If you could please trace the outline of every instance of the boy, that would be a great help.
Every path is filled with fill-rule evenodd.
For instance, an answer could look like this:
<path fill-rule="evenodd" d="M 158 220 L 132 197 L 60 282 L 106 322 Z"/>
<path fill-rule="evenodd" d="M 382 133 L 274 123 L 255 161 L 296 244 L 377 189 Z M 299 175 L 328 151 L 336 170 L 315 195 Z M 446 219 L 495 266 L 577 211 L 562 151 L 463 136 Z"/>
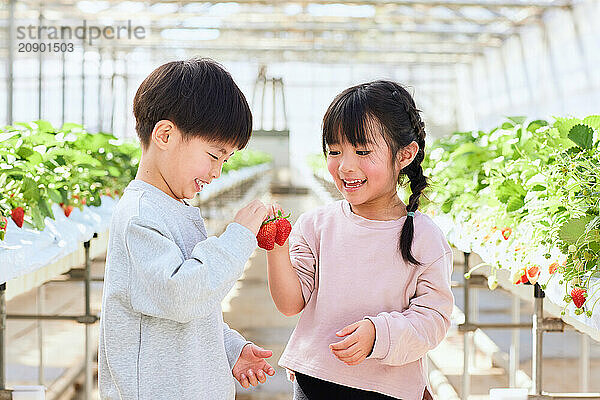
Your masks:
<path fill-rule="evenodd" d="M 246 99 L 229 74 L 220 65 L 209 59 L 193 59 L 168 63 L 154 70 L 139 87 L 134 100 L 135 127 L 142 146 L 142 154 L 136 178 L 128 185 L 113 214 L 107 255 L 99 343 L 99 391 L 102 399 L 183 399 L 232 400 L 236 394 L 232 375 L 245 387 L 265 382 L 266 374 L 273 375 L 275 370 L 263 359 L 273 354 L 250 343 L 223 322 L 220 303 L 242 273 L 244 265 L 257 245 L 256 235 L 266 215 L 266 207 L 257 199 L 240 210 L 221 236 L 208 238 L 199 210 L 184 202 L 220 175 L 223 163 L 238 149 L 245 147 L 251 135 L 252 119 Z"/>

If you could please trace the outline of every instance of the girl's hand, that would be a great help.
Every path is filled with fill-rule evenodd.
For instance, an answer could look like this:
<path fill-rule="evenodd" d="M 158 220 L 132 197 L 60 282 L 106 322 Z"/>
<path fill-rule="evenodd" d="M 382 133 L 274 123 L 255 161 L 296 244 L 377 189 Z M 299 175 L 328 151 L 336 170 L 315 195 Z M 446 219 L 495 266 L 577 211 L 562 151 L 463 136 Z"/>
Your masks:
<path fill-rule="evenodd" d="M 267 216 L 268 218 L 272 218 L 276 216 L 278 213 L 279 210 L 283 215 L 283 210 L 279 204 L 275 202 L 268 206 L 267 207 Z"/>
<path fill-rule="evenodd" d="M 364 361 L 371 352 L 375 341 L 376 333 L 374 324 L 369 319 L 365 319 L 347 326 L 335 334 L 339 337 L 346 337 L 337 343 L 330 344 L 330 348 L 333 354 L 341 361 L 350 366 L 357 365 Z"/>

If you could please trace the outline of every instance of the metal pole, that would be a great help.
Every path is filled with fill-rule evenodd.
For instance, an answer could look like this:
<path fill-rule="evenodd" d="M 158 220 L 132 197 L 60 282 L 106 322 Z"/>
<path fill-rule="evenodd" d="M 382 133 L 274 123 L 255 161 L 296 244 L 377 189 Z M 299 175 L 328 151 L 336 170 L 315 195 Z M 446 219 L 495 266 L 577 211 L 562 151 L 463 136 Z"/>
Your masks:
<path fill-rule="evenodd" d="M 273 112 L 272 119 L 272 130 L 276 130 L 276 83 L 277 83 L 275 78 L 272 78 L 272 97 L 273 95 L 272 102 L 272 109 L 273 107 L 272 114 Z"/>
<path fill-rule="evenodd" d="M 462 389 L 461 398 L 467 400 L 470 392 L 470 385 L 471 385 L 469 372 L 471 361 L 471 343 L 473 335 L 473 332 L 465 332 L 463 338 L 463 366 Z M 465 324 L 469 324 L 470 320 L 469 316 L 470 312 L 469 285 L 469 279 L 464 278 L 463 294 L 464 296 L 464 306 Z M 470 253 L 464 252 L 464 273 L 468 272 L 469 268 L 469 259 Z"/>
<path fill-rule="evenodd" d="M 564 95 L 561 87 L 559 78 L 557 73 L 555 61 L 553 55 L 552 47 L 549 32 L 546 25 L 542 19 L 543 38 L 545 47 L 547 52 L 549 64 L 552 75 L 552 81 L 554 84 L 561 111 L 565 111 L 564 100 Z"/>
<path fill-rule="evenodd" d="M 113 48 L 112 57 L 112 65 L 111 88 L 111 114 L 110 129 L 110 133 L 114 133 L 114 123 L 115 105 L 116 101 L 115 90 L 115 83 L 117 63 L 117 58 Z"/>
<path fill-rule="evenodd" d="M 501 47 L 498 51 L 500 52 L 500 59 L 501 67 L 503 71 L 505 86 L 506 91 L 509 102 L 509 106 L 513 106 L 513 99 L 511 93 L 510 82 L 507 69 L 507 65 L 505 61 L 505 56 L 504 52 L 502 48 Z"/>
<path fill-rule="evenodd" d="M 288 124 L 287 115 L 285 98 L 285 94 L 283 82 L 283 78 L 281 78 L 280 81 L 280 85 L 282 96 L 282 102 L 284 121 L 284 129 L 288 129 Z"/>
<path fill-rule="evenodd" d="M 542 395 L 542 365 L 543 355 L 542 351 L 543 339 L 543 301 L 545 294 L 537 282 L 534 286 L 534 303 L 533 326 L 532 330 L 533 336 L 532 361 L 533 394 L 538 395 Z"/>
<path fill-rule="evenodd" d="M 83 40 L 82 43 L 82 59 L 81 68 L 82 66 L 81 73 L 81 123 L 83 127 L 85 124 L 85 40 Z"/>
<path fill-rule="evenodd" d="M 63 125 L 65 124 L 65 120 L 66 98 L 66 59 L 65 52 L 62 52 L 61 55 L 62 71 L 61 80 L 62 102 L 62 115 L 61 119 Z"/>
<path fill-rule="evenodd" d="M 516 377 L 519 366 L 520 357 L 519 354 L 519 341 L 520 329 L 513 329 L 511 336 L 511 343 L 509 355 L 509 387 L 513 388 L 517 387 Z M 520 322 L 520 299 L 516 296 L 512 296 L 512 323 L 516 324 Z"/>
<path fill-rule="evenodd" d="M 124 89 L 125 109 L 129 111 L 129 103 L 128 99 L 129 91 L 129 81 L 128 66 L 129 68 L 128 61 L 128 56 L 129 55 L 125 54 L 123 62 L 124 62 L 124 70 L 123 74 L 124 80 Z M 124 124 L 122 137 L 128 137 L 128 124 L 130 112 L 124 112 Z"/>
<path fill-rule="evenodd" d="M 528 90 L 530 100 L 530 104 L 535 108 L 535 96 L 527 65 L 527 59 L 526 52 L 523 40 L 521 33 L 516 34 L 520 49 L 521 57 L 521 62 Z M 536 111 L 534 108 L 534 114 Z"/>
<path fill-rule="evenodd" d="M 102 49 L 103 48 L 99 47 L 98 52 L 99 57 L 98 66 L 98 73 L 97 77 L 98 81 L 98 105 L 97 103 L 98 111 L 98 131 L 102 131 L 103 127 L 103 120 L 102 97 Z"/>
<path fill-rule="evenodd" d="M 8 43 L 8 54 L 7 65 L 8 69 L 7 80 L 7 120 L 9 126 L 13 124 L 14 84 L 14 72 L 15 50 L 15 43 L 16 39 L 15 34 L 15 6 L 16 0 L 9 0 Z"/>
<path fill-rule="evenodd" d="M 43 72 L 43 52 L 39 50 L 38 55 L 38 120 L 42 120 L 42 102 L 43 78 L 42 80 Z M 41 2 L 39 6 L 40 7 L 39 16 L 39 26 L 43 26 L 43 14 L 42 12 L 43 6 Z M 39 43 L 41 46 L 42 42 L 41 36 L 39 39 Z"/>
<path fill-rule="evenodd" d="M 590 351 L 589 336 L 585 334 L 580 334 L 580 369 L 579 373 L 580 381 L 580 392 L 589 392 L 590 365 Z"/>
<path fill-rule="evenodd" d="M 487 115 L 489 117 L 497 106 L 492 100 L 498 97 L 494 95 L 492 86 L 491 85 L 492 79 L 492 75 L 490 69 L 491 67 L 486 55 L 481 56 L 483 59 L 485 75 L 487 76 L 486 83 L 486 88 L 488 95 L 489 103 L 490 107 L 489 111 Z"/>
<path fill-rule="evenodd" d="M 92 342 L 91 333 L 92 326 L 88 321 L 85 325 L 85 400 L 91 400 L 92 396 L 92 353 L 91 348 Z M 85 313 L 86 317 L 91 317 L 90 294 L 90 271 L 91 267 L 90 252 L 90 241 L 84 242 L 85 258 Z"/>
<path fill-rule="evenodd" d="M 581 57 L 581 59 L 586 77 L 587 82 L 592 82 L 592 76 L 589 69 L 588 64 L 588 55 L 585 50 L 585 46 L 582 37 L 580 29 L 575 17 L 573 6 L 570 6 L 568 10 L 571 21 L 574 29 L 576 42 L 578 46 Z"/>
<path fill-rule="evenodd" d="M 0 391 L 7 389 L 6 388 L 6 382 L 5 380 L 6 376 L 5 365 L 6 359 L 5 344 L 6 322 L 6 298 L 5 300 L 6 283 L 2 283 L 0 286 Z"/>
<path fill-rule="evenodd" d="M 43 341 L 43 329 L 42 320 L 38 319 L 36 322 L 38 341 L 39 356 L 38 375 L 38 385 L 44 385 L 44 364 Z M 37 313 L 41 316 L 44 312 L 44 307 L 43 305 L 45 293 L 44 285 L 40 285 L 37 289 Z"/>

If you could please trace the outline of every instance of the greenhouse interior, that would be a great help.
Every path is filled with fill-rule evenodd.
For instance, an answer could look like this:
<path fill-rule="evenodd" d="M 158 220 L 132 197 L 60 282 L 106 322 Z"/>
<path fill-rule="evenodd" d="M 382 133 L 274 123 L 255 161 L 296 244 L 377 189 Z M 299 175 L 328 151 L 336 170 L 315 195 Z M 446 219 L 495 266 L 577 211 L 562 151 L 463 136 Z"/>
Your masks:
<path fill-rule="evenodd" d="M 238 0 L 194 1 L 177 0 L 3 0 L 1 7 L 0 76 L 0 399 L 199 399 L 203 400 L 366 399 L 441 400 L 600 399 L 600 0 Z"/>

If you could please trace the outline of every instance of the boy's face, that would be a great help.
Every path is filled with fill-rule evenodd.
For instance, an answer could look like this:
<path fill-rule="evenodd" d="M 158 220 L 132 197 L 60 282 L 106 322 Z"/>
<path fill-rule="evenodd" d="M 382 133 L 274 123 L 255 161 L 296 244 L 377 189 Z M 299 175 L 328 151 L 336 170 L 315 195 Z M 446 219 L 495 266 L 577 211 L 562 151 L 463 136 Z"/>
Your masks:
<path fill-rule="evenodd" d="M 204 185 L 210 184 L 212 180 L 220 177 L 223 165 L 234 153 L 237 149 L 228 144 L 213 142 L 200 138 L 193 138 L 184 140 L 179 130 L 174 126 L 167 132 L 168 142 L 159 152 L 159 159 L 158 168 L 169 190 L 176 199 L 192 199 L 197 192 L 202 191 Z M 163 141 L 160 145 L 165 145 Z"/>

